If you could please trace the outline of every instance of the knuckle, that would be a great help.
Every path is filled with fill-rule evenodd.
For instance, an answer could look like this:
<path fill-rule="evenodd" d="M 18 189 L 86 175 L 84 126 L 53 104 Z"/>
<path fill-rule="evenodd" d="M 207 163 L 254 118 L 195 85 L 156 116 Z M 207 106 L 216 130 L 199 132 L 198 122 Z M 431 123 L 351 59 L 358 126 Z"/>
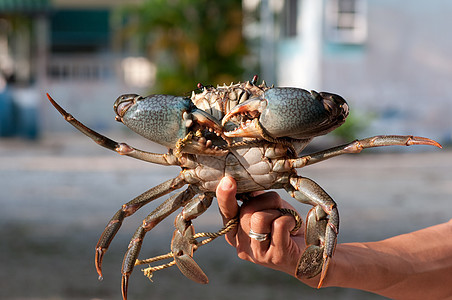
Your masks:
<path fill-rule="evenodd" d="M 265 193 L 264 194 L 270 198 L 276 198 L 280 199 L 280 197 L 278 193 L 274 191 L 269 191 Z"/>
<path fill-rule="evenodd" d="M 284 263 L 284 259 L 283 256 L 279 255 L 273 255 L 270 260 L 270 263 L 274 265 L 281 265 Z"/>
<path fill-rule="evenodd" d="M 254 207 L 253 207 L 249 205 L 246 204 L 242 205 L 242 206 L 240 211 L 242 215 L 251 214 L 255 211 Z"/>
<path fill-rule="evenodd" d="M 237 250 L 237 255 L 240 259 L 248 261 L 252 261 L 250 257 L 247 253 L 243 251 Z"/>
<path fill-rule="evenodd" d="M 274 231 L 278 232 L 289 231 L 295 226 L 295 221 L 293 217 L 291 216 L 281 216 L 274 221 L 273 224 Z"/>
<path fill-rule="evenodd" d="M 253 225 L 265 223 L 267 222 L 268 217 L 265 213 L 261 212 L 256 212 L 252 214 L 251 219 L 251 224 Z"/>
<path fill-rule="evenodd" d="M 233 237 L 231 237 L 227 235 L 226 234 L 225 238 L 228 244 L 234 247 L 235 247 L 235 238 Z"/>
<path fill-rule="evenodd" d="M 267 258 L 267 263 L 273 265 L 280 265 L 284 264 L 288 256 L 287 255 L 287 249 L 275 249 L 270 253 L 266 253 L 269 254 L 266 258 Z"/>

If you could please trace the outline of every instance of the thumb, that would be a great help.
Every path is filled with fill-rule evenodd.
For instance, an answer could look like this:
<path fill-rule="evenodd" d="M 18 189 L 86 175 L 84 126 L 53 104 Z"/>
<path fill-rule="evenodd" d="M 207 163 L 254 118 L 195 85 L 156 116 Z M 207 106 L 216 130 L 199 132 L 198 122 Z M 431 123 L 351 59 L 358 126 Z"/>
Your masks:
<path fill-rule="evenodd" d="M 237 186 L 235 180 L 231 177 L 225 176 L 220 182 L 217 187 L 216 191 L 216 195 L 218 202 L 219 208 L 223 218 L 224 223 L 228 222 L 231 219 L 237 216 L 239 209 L 238 204 L 236 198 L 236 194 Z"/>

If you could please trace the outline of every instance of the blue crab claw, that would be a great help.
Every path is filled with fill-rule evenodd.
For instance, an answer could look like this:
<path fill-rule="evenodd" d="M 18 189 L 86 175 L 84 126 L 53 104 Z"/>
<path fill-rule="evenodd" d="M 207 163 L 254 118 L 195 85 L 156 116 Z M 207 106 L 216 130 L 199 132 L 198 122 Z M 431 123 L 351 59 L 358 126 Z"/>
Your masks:
<path fill-rule="evenodd" d="M 219 121 L 204 111 L 196 107 L 189 98 L 166 95 L 152 95 L 145 97 L 134 94 L 126 94 L 121 96 L 115 101 L 114 108 L 116 115 L 115 119 L 123 123 L 129 128 L 135 132 L 152 141 L 172 149 L 179 145 L 181 152 L 188 153 L 212 155 L 222 155 L 226 152 L 218 147 L 226 144 L 222 131 L 222 127 Z"/>
<path fill-rule="evenodd" d="M 228 137 L 241 137 L 260 138 L 269 139 L 266 137 L 276 138 L 287 137 L 295 139 L 307 139 L 328 133 L 343 124 L 348 114 L 348 106 L 345 100 L 339 95 L 324 92 L 318 93 L 314 91 L 309 92 L 305 90 L 296 88 L 273 88 L 266 91 L 260 96 L 252 98 L 236 106 L 223 118 L 222 123 L 224 126 L 233 116 L 242 115 L 241 124 L 231 131 L 223 133 Z"/>

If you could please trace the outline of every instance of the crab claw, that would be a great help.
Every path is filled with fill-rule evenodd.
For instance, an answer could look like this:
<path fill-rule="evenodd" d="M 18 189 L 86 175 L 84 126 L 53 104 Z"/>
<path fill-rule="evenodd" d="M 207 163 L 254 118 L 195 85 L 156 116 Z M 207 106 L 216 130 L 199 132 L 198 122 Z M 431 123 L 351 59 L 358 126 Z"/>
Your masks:
<path fill-rule="evenodd" d="M 219 121 L 204 111 L 196 107 L 190 99 L 186 98 L 167 95 L 152 95 L 145 97 L 134 94 L 127 94 L 121 96 L 115 101 L 114 108 L 117 120 L 123 123 L 132 130 L 137 133 L 150 140 L 169 148 L 174 148 L 183 141 L 185 141 L 181 147 L 181 152 L 211 155 L 223 155 L 225 151 L 217 147 L 227 143 L 222 137 L 221 139 L 223 128 Z"/>
<path fill-rule="evenodd" d="M 207 284 L 209 280 L 206 275 L 193 258 L 193 253 L 195 249 L 195 246 L 193 242 L 194 229 L 190 221 L 187 222 L 181 214 L 176 217 L 175 224 L 177 229 L 174 232 L 171 244 L 171 248 L 175 262 L 177 266 L 183 275 L 192 280 L 198 283 Z"/>
<path fill-rule="evenodd" d="M 209 281 L 207 276 L 206 275 L 199 266 L 194 260 L 192 256 L 186 254 L 182 254 L 182 255 L 174 257 L 176 264 L 181 272 L 188 278 L 195 282 L 202 284 L 207 284 Z"/>
<path fill-rule="evenodd" d="M 228 137 L 240 137 L 263 138 L 267 135 L 273 138 L 286 137 L 297 139 L 306 139 L 325 134 L 333 130 L 343 124 L 348 114 L 348 106 L 345 100 L 339 95 L 324 92 L 318 93 L 314 91 L 309 92 L 305 90 L 296 88 L 273 88 L 266 91 L 260 96 L 252 98 L 234 107 L 229 113 L 225 115 L 222 121 L 223 125 L 236 115 L 242 115 L 241 124 L 233 130 L 223 134 Z"/>
<path fill-rule="evenodd" d="M 442 145 L 435 141 L 431 139 L 423 137 L 416 136 L 412 136 L 407 142 L 407 146 L 416 145 L 428 145 L 435 146 L 439 148 L 442 148 Z"/>

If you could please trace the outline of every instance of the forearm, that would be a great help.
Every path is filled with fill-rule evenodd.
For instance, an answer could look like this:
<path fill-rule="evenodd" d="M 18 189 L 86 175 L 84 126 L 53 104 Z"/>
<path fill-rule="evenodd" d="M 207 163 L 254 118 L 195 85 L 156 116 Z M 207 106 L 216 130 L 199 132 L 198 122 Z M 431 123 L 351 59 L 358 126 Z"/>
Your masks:
<path fill-rule="evenodd" d="M 452 296 L 452 219 L 451 221 L 408 234 L 398 236 L 378 242 L 339 244 L 333 257 L 324 286 L 334 286 L 354 288 L 372 292 L 395 299 L 444 299 Z"/>

